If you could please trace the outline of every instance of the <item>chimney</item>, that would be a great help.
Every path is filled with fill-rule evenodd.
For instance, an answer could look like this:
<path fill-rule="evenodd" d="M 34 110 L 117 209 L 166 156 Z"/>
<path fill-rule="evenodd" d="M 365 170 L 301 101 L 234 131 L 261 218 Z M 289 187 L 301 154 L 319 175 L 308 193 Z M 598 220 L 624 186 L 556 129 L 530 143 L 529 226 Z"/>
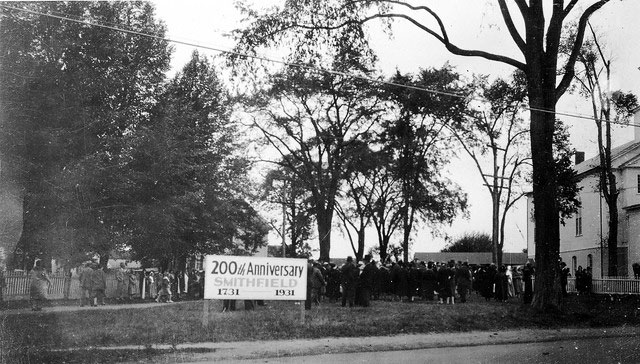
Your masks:
<path fill-rule="evenodd" d="M 585 158 L 585 152 L 577 151 L 575 153 L 575 165 L 579 165 L 580 163 L 584 162 Z"/>

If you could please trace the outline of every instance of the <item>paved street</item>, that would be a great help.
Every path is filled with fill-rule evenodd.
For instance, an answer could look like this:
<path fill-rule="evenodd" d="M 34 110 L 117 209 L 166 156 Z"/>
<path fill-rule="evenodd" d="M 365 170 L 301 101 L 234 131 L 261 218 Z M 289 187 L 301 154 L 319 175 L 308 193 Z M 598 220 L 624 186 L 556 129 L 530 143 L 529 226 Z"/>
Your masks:
<path fill-rule="evenodd" d="M 593 364 L 598 363 L 640 363 L 640 346 L 638 337 L 618 337 L 604 339 L 596 338 L 545 342 L 454 347 L 393 351 L 332 354 L 265 359 L 226 361 L 232 363 L 298 363 L 302 362 L 306 364 L 321 363 L 462 363 L 583 363 Z"/>

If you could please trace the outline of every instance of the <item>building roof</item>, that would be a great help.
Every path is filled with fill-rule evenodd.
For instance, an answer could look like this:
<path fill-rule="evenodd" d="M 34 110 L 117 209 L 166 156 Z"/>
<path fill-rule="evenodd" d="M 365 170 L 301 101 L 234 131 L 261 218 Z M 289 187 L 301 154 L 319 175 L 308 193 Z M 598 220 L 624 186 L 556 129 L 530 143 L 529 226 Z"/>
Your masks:
<path fill-rule="evenodd" d="M 640 156 L 640 142 L 636 141 L 632 141 L 611 149 L 612 163 L 612 168 L 617 169 L 622 168 L 637 160 Z M 600 159 L 598 154 L 596 156 L 581 163 L 575 166 L 576 171 L 579 176 L 587 174 L 599 168 L 600 164 Z"/>
<path fill-rule="evenodd" d="M 414 255 L 414 259 L 418 259 L 422 261 L 445 262 L 452 260 L 466 262 L 470 264 L 488 264 L 492 263 L 492 252 L 416 252 Z M 524 265 L 527 261 L 527 253 L 503 253 L 503 264 L 510 265 Z"/>

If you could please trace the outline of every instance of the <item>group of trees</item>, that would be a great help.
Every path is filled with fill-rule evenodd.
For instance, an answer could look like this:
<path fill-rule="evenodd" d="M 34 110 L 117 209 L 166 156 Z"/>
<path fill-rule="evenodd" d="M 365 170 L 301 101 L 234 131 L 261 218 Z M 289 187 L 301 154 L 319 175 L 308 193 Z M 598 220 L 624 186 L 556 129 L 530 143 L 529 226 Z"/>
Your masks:
<path fill-rule="evenodd" d="M 238 133 L 231 121 L 227 93 L 214 68 L 207 59 L 194 53 L 188 64 L 171 80 L 166 79 L 171 53 L 168 43 L 162 39 L 166 28 L 154 18 L 152 4 L 137 2 L 54 2 L 21 4 L 22 11 L 3 6 L 0 25 L 1 143 L 3 177 L 22 187 L 24 202 L 23 231 L 17 246 L 26 253 L 25 266 L 36 257 L 68 258 L 71 264 L 97 254 L 104 265 L 114 250 L 130 250 L 133 258 L 165 266 L 183 261 L 189 254 L 248 249 L 263 244 L 266 226 L 249 203 L 247 179 L 248 161 L 239 154 Z M 148 37 L 87 24 L 105 24 L 156 36 Z M 68 21 L 40 14 L 64 14 Z"/>
<path fill-rule="evenodd" d="M 332 226 L 337 215 L 358 259 L 363 258 L 365 246 L 365 230 L 372 225 L 376 229 L 379 239 L 379 253 L 382 260 L 386 260 L 390 239 L 396 234 L 402 234 L 403 259 L 408 260 L 410 235 L 416 222 L 427 221 L 433 224 L 451 221 L 466 205 L 466 196 L 454 183 L 443 177 L 442 171 L 453 154 L 453 145 L 446 132 L 446 125 L 466 116 L 467 102 L 463 97 L 430 94 L 396 85 L 412 85 L 417 88 L 435 88 L 455 93 L 468 93 L 468 87 L 449 66 L 438 69 L 421 70 L 419 74 L 397 74 L 384 84 L 336 73 L 326 73 L 297 67 L 285 68 L 272 77 L 263 91 L 246 100 L 246 111 L 277 156 L 272 162 L 278 167 L 269 174 L 268 186 L 278 179 L 283 185 L 274 189 L 281 197 L 275 201 L 286 204 L 291 245 L 300 247 L 301 232 L 309 233 L 310 215 L 315 219 L 320 245 L 320 260 L 329 261 L 330 255 Z M 332 55 L 334 69 L 369 78 L 376 77 L 371 71 L 356 69 L 362 65 L 340 51 Z"/>
<path fill-rule="evenodd" d="M 537 273 L 533 306 L 541 310 L 554 309 L 561 306 L 559 259 L 559 236 L 560 200 L 558 194 L 566 190 L 556 188 L 561 164 L 554 157 L 554 142 L 557 123 L 555 112 L 557 102 L 574 81 L 576 63 L 582 49 L 588 19 L 610 0 L 592 1 L 583 8 L 576 7 L 578 0 L 546 2 L 539 0 L 509 2 L 502 0 L 497 2 L 509 36 L 520 53 L 520 58 L 482 50 L 462 48 L 450 38 L 445 21 L 434 7 L 427 5 L 414 5 L 408 2 L 392 0 L 370 0 L 364 1 L 336 0 L 322 2 L 304 1 L 286 3 L 284 7 L 258 17 L 250 26 L 238 33 L 241 51 L 250 51 L 261 46 L 294 46 L 294 54 L 312 56 L 322 49 L 331 48 L 340 50 L 349 49 L 349 54 L 364 57 L 372 55 L 368 42 L 366 25 L 377 20 L 389 25 L 395 20 L 409 22 L 426 36 L 437 40 L 450 52 L 458 56 L 478 57 L 512 66 L 523 74 L 529 112 L 529 127 L 535 224 L 536 228 L 536 255 Z M 565 27 L 573 18 L 578 20 L 572 27 L 574 34 L 570 41 L 562 43 Z M 568 54 L 566 58 L 560 57 L 563 50 Z M 494 179 L 492 194 L 497 192 Z M 249 10 L 248 14 L 256 17 L 256 12 Z"/>
<path fill-rule="evenodd" d="M 521 59 L 481 50 L 460 48 L 449 36 L 445 22 L 432 7 L 393 0 L 293 1 L 262 15 L 245 8 L 253 23 L 237 32 L 238 52 L 231 55 L 236 73 L 266 75 L 242 100 L 243 110 L 276 156 L 266 185 L 269 198 L 280 203 L 288 216 L 292 255 L 300 252 L 315 220 L 322 261 L 330 258 L 332 228 L 336 212 L 358 258 L 363 256 L 365 229 L 372 224 L 377 233 L 381 258 L 386 258 L 392 236 L 402 235 L 400 248 L 406 261 L 414 225 L 427 222 L 433 230 L 466 209 L 466 195 L 441 173 L 460 145 L 475 162 L 492 198 L 492 249 L 497 260 L 501 257 L 506 213 L 523 194 L 516 186 L 530 178 L 533 188 L 537 270 L 534 306 L 541 309 L 560 307 L 559 218 L 575 209 L 577 188 L 569 163 L 568 139 L 555 115 L 556 104 L 575 79 L 577 62 L 585 67 L 581 84 L 593 99 L 595 120 L 611 121 L 610 105 L 629 111 L 634 97 L 603 92 L 596 63 L 598 54 L 608 73 L 609 66 L 596 41 L 583 48 L 588 19 L 609 1 L 594 1 L 578 11 L 577 0 L 545 2 L 541 0 L 498 1 L 500 13 Z M 196 54 L 178 75 L 166 81 L 170 50 L 150 5 L 142 3 L 97 3 L 21 4 L 34 12 L 17 11 L 3 5 L 0 25 L 2 125 L 2 159 L 11 167 L 2 177 L 17 180 L 24 190 L 24 228 L 19 246 L 33 254 L 98 253 L 104 260 L 114 248 L 130 248 L 136 258 L 167 262 L 194 252 L 236 251 L 259 246 L 268 228 L 248 202 L 247 159 L 238 154 L 237 132 L 230 118 L 231 102 L 209 61 Z M 407 21 L 456 55 L 483 58 L 513 66 L 517 71 L 510 80 L 464 80 L 449 66 L 385 78 L 376 72 L 376 55 L 369 45 L 366 24 L 377 22 Z M 246 56 L 263 47 L 288 48 L 287 66 L 277 70 L 268 67 L 259 72 Z M 149 37 L 41 15 L 37 12 L 60 14 L 72 19 L 108 24 L 157 36 Z M 610 207 L 617 194 L 611 173 L 603 172 L 600 182 Z M 605 169 L 611 142 L 607 128 L 600 144 Z M 479 161 L 488 153 L 492 162 L 488 170 Z M 525 125 L 524 108 L 529 111 L 529 125 Z M 332 72 L 317 71 L 324 66 Z"/>

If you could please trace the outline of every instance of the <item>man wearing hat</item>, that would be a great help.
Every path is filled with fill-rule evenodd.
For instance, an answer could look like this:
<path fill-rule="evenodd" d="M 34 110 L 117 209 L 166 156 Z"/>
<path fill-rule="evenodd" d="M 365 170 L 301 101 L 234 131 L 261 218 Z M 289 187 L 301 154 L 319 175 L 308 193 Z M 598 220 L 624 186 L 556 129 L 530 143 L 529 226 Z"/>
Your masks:
<path fill-rule="evenodd" d="M 359 286 L 361 295 L 360 300 L 360 304 L 364 307 L 368 307 L 370 304 L 371 291 L 373 287 L 377 268 L 371 258 L 371 255 L 366 255 L 364 258 L 364 266 L 360 275 L 359 280 Z"/>
<path fill-rule="evenodd" d="M 355 301 L 356 287 L 358 281 L 359 271 L 353 262 L 353 258 L 350 256 L 348 256 L 345 265 L 341 269 L 341 277 L 343 290 L 342 303 L 342 307 L 345 307 L 348 302 L 349 307 L 353 307 Z"/>

